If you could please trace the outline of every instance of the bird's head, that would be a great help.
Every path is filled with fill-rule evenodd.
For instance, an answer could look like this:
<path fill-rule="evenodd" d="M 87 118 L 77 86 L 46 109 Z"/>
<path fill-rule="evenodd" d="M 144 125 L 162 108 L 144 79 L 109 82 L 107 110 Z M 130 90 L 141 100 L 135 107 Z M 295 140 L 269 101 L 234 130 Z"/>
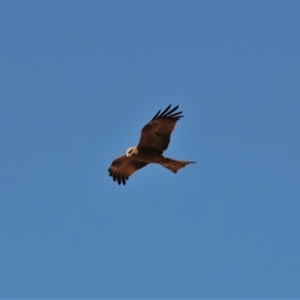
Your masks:
<path fill-rule="evenodd" d="M 128 157 L 129 157 L 133 155 L 136 155 L 138 152 L 138 150 L 136 146 L 132 147 L 131 146 L 128 150 L 127 148 L 126 155 Z"/>

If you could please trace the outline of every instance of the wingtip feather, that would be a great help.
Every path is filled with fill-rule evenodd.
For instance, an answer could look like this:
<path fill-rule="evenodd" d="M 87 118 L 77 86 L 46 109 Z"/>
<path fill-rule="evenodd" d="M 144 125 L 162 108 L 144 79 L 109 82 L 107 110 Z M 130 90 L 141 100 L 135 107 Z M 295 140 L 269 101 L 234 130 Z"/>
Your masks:
<path fill-rule="evenodd" d="M 155 120 L 153 119 L 164 118 L 176 118 L 178 120 L 184 116 L 179 114 L 183 113 L 181 112 L 183 111 L 178 112 L 174 112 L 178 109 L 179 105 L 178 105 L 174 107 L 170 110 L 169 109 L 171 108 L 171 104 L 163 111 L 159 110 L 157 114 L 153 117 L 151 121 Z"/>

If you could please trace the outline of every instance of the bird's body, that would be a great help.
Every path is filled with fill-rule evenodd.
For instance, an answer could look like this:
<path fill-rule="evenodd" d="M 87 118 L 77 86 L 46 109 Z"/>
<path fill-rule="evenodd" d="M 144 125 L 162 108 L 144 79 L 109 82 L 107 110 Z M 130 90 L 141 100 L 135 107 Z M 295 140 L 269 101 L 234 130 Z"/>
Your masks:
<path fill-rule="evenodd" d="M 127 155 L 134 159 L 138 161 L 150 163 L 159 163 L 159 162 L 163 156 L 162 155 L 159 151 L 153 149 L 138 147 L 132 147 L 127 150 L 132 150 L 132 153 L 128 154 Z"/>
<path fill-rule="evenodd" d="M 178 106 L 170 110 L 171 104 L 160 114 L 160 110 L 149 123 L 143 127 L 140 141 L 138 145 L 134 147 L 130 147 L 126 152 L 126 155 L 120 157 L 114 160 L 108 171 L 110 176 L 112 176 L 114 181 L 118 180 L 118 184 L 122 183 L 125 185 L 131 174 L 150 163 L 158 163 L 175 173 L 181 168 L 193 162 L 187 161 L 181 161 L 167 158 L 162 155 L 169 145 L 171 134 L 178 120 L 182 117 L 181 112 L 174 113 Z"/>

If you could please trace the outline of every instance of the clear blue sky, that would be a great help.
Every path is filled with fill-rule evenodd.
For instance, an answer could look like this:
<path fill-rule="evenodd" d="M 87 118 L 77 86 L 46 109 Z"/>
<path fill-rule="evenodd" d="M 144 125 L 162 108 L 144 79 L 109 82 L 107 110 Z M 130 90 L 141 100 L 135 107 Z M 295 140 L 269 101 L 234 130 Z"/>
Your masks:
<path fill-rule="evenodd" d="M 0 8 L 0 198 L 0 297 L 300 297 L 300 11 L 300 1 L 52 1 L 0 1 Z M 158 165 L 150 165 L 133 175 L 125 186 L 118 186 L 108 175 L 107 170 L 113 159 L 124 154 L 127 148 L 138 143 L 141 129 L 159 109 L 164 109 L 168 104 L 179 105 L 185 116 L 177 124 L 169 148 L 165 153 L 168 157 L 197 161 L 175 174 Z"/>

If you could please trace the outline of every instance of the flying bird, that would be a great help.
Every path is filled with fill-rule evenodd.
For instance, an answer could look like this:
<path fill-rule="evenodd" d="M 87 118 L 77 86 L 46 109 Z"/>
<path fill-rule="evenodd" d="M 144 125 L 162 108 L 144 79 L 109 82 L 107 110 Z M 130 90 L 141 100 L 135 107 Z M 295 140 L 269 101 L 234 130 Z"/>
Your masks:
<path fill-rule="evenodd" d="M 168 148 L 170 141 L 171 134 L 175 127 L 177 121 L 182 117 L 183 117 L 182 112 L 174 112 L 177 110 L 178 106 L 171 109 L 171 104 L 162 113 L 160 109 L 150 122 L 144 126 L 141 132 L 141 137 L 138 145 L 130 148 L 126 151 L 126 155 L 116 158 L 112 163 L 108 170 L 109 174 L 119 185 L 123 183 L 124 186 L 130 175 L 149 164 L 150 163 L 158 163 L 175 173 L 180 169 L 193 162 L 189 161 L 183 161 L 167 158 L 162 155 L 164 151 Z"/>

